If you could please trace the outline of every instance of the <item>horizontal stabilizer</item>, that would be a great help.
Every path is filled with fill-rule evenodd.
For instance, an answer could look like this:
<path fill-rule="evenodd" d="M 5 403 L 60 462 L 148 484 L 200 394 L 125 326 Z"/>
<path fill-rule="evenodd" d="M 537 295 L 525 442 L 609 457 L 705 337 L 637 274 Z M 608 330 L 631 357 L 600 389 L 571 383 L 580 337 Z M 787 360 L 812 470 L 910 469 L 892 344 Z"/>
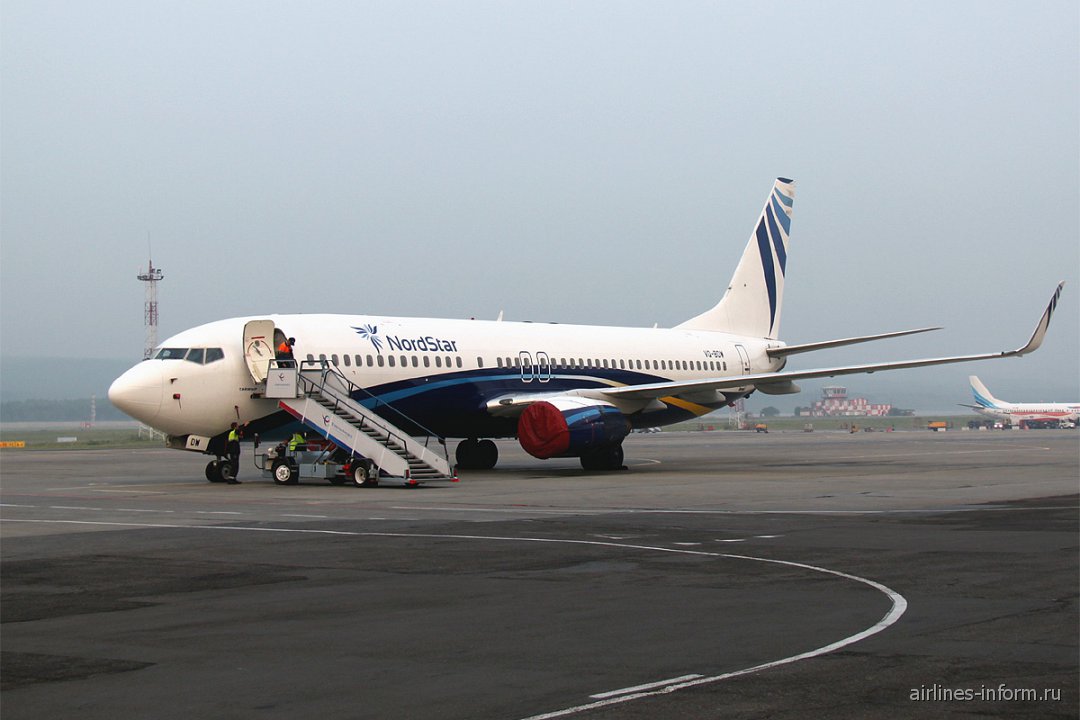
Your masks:
<path fill-rule="evenodd" d="M 851 345 L 878 340 L 928 332 L 943 329 L 940 327 L 929 327 L 925 328 L 854 337 L 849 338 L 772 348 L 767 351 L 768 355 L 773 358 L 784 357 L 795 354 Z"/>

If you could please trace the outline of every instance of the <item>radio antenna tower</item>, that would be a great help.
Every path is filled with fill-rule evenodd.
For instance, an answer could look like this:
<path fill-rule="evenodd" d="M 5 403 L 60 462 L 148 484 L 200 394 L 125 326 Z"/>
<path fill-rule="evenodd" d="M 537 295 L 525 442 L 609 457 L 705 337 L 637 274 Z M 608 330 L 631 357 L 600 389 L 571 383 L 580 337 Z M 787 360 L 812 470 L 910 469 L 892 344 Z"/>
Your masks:
<path fill-rule="evenodd" d="M 157 344 L 158 311 L 157 290 L 157 283 L 163 279 L 162 269 L 153 267 L 152 259 L 150 258 L 147 271 L 137 275 L 137 279 L 146 283 L 145 290 L 144 320 L 145 332 L 144 360 L 150 358 Z"/>

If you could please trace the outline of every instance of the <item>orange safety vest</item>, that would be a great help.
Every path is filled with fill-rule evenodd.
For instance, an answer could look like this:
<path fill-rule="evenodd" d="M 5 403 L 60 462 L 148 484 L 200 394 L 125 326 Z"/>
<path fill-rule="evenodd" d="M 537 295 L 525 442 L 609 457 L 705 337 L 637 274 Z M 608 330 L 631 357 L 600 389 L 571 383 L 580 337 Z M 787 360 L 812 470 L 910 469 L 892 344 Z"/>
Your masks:
<path fill-rule="evenodd" d="M 278 347 L 278 354 L 284 355 L 291 354 L 292 350 L 290 346 L 287 341 L 282 341 Z"/>

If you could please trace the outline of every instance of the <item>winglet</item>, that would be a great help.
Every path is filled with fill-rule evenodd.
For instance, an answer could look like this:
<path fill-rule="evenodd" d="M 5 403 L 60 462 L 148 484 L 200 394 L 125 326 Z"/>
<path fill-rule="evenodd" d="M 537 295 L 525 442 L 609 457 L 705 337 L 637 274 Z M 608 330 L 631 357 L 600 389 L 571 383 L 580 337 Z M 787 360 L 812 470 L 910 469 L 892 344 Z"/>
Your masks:
<path fill-rule="evenodd" d="M 1033 334 L 1026 345 L 1012 352 L 1006 354 L 1020 356 L 1037 350 L 1041 345 L 1048 329 L 1051 317 L 1056 308 L 1063 287 L 1066 282 L 1063 281 L 1058 284 L 1042 317 Z"/>

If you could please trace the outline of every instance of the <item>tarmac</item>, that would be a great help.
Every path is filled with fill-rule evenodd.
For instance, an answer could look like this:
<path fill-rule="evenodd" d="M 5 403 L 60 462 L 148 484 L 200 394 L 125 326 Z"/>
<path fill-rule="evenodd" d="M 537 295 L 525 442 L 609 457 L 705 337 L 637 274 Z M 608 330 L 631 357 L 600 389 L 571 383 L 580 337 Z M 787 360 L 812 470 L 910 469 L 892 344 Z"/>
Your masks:
<path fill-rule="evenodd" d="M 473 719 L 606 718 L 1076 718 L 1080 706 L 1078 596 L 1080 585 L 1080 433 L 1057 431 L 841 433 L 635 433 L 624 442 L 627 470 L 587 474 L 574 459 L 533 461 L 512 441 L 499 442 L 501 462 L 495 471 L 466 473 L 452 487 L 360 488 L 312 483 L 283 487 L 259 476 L 245 446 L 239 486 L 206 483 L 203 456 L 164 449 L 0 453 L 0 710 L 5 718 L 348 718 Z"/>

